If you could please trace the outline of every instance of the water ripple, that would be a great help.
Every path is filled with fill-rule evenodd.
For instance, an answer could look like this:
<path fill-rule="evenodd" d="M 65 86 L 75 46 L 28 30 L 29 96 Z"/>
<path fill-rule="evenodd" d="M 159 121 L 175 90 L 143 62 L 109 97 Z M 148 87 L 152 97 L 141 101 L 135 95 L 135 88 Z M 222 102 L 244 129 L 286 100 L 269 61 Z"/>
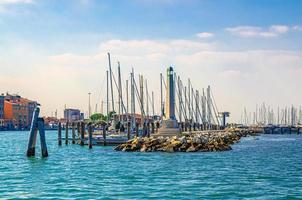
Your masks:
<path fill-rule="evenodd" d="M 85 147 L 81 147 L 77 145 L 72 145 L 57 147 L 56 132 L 49 131 L 47 135 L 49 157 L 45 159 L 41 158 L 40 148 L 37 148 L 36 157 L 28 159 L 25 155 L 27 143 L 27 132 L 6 132 L 6 137 L 0 142 L 0 199 L 92 199 L 299 199 L 302 195 L 302 136 L 292 135 L 268 135 L 260 136 L 258 140 L 246 138 L 234 146 L 232 151 L 207 153 L 138 153 L 114 152 L 111 147 L 93 147 L 92 151 Z"/>

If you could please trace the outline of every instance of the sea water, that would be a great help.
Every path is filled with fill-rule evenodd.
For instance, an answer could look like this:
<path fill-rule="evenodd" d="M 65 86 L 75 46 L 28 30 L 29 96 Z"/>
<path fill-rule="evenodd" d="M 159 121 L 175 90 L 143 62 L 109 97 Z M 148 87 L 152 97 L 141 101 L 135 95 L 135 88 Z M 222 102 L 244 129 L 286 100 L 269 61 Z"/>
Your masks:
<path fill-rule="evenodd" d="M 1 137 L 0 144 L 0 199 L 233 199 L 302 199 L 302 135 L 266 135 L 244 138 L 238 143 L 232 146 L 233 150 L 224 152 L 192 153 L 162 153 L 118 152 L 114 151 L 112 146 L 94 146 L 92 150 L 78 145 L 64 144 L 60 148 L 57 143 L 57 133 L 53 131 L 46 131 L 49 158 L 41 158 L 40 145 L 36 149 L 36 156 L 28 159 L 25 154 L 27 148 L 28 132 L 0 132 Z"/>

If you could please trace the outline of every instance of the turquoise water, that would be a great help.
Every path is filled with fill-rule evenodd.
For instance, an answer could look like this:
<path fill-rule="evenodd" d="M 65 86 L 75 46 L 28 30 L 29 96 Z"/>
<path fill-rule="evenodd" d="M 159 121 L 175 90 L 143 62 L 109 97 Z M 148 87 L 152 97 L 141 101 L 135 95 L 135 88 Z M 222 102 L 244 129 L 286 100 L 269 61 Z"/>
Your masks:
<path fill-rule="evenodd" d="M 91 151 L 86 147 L 81 147 L 77 145 L 72 145 L 57 147 L 56 132 L 50 131 L 46 133 L 49 157 L 45 159 L 40 158 L 40 148 L 37 149 L 36 158 L 29 158 L 25 156 L 28 132 L 1 132 L 2 139 L 0 143 L 0 199 L 22 198 L 37 199 L 233 199 L 302 199 L 302 135 L 265 135 L 256 140 L 251 137 L 245 138 L 239 143 L 233 146 L 233 150 L 226 152 L 200 153 L 138 153 L 114 152 L 112 147 L 94 147 Z"/>

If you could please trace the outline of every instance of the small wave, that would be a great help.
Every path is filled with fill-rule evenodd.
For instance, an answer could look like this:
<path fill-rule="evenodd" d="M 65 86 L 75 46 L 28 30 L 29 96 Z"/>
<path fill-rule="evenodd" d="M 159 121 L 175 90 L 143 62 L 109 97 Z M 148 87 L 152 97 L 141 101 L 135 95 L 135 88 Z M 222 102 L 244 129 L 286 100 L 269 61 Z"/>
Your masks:
<path fill-rule="evenodd" d="M 261 140 L 268 141 L 273 141 L 277 142 L 288 141 L 294 141 L 297 139 L 291 138 L 271 138 L 269 139 L 265 138 L 267 139 L 263 139 Z"/>

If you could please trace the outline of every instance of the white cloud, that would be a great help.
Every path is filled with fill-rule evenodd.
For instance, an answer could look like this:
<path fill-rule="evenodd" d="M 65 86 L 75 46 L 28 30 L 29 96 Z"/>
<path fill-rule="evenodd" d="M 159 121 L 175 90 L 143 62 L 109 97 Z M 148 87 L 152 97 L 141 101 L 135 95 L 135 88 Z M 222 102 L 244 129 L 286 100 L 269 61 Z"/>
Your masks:
<path fill-rule="evenodd" d="M 282 25 L 273 25 L 270 27 L 270 31 L 269 32 L 277 33 L 282 34 L 288 32 L 289 29 L 288 26 Z"/>
<path fill-rule="evenodd" d="M 44 57 L 40 55 L 38 49 L 27 49 L 25 56 L 22 49 L 19 54 L 7 55 L 0 59 L 0 83 L 0 92 L 10 91 L 15 92 L 22 91 L 21 95 L 39 100 L 42 105 L 42 112 L 49 114 L 56 109 L 63 109 L 64 105 L 76 107 L 87 110 L 87 91 L 92 92 L 92 104 L 104 99 L 106 85 L 101 84 L 105 78 L 108 67 L 107 52 L 111 52 L 112 67 L 115 74 L 117 69 L 117 61 L 121 61 L 122 81 L 128 79 L 131 68 L 135 68 L 135 74 L 143 74 L 148 80 L 148 91 L 155 91 L 156 111 L 159 112 L 159 93 L 159 72 L 165 72 L 166 67 L 171 65 L 175 67 L 175 71 L 181 76 L 184 82 L 190 77 L 195 89 L 201 89 L 211 84 L 218 109 L 230 111 L 232 120 L 239 120 L 242 106 L 253 108 L 256 103 L 265 101 L 281 105 L 290 104 L 297 105 L 301 103 L 301 98 L 299 82 L 302 71 L 302 53 L 293 51 L 266 50 L 234 51 L 223 51 L 215 44 L 192 40 L 121 40 L 117 39 L 105 41 L 100 44 L 99 52 L 85 55 L 81 54 L 67 53 Z M 37 90 L 32 90 L 32 86 L 37 86 Z"/>
<path fill-rule="evenodd" d="M 295 25 L 297 26 L 293 26 L 292 29 L 296 31 L 302 31 L 302 26 L 300 25 Z"/>
<path fill-rule="evenodd" d="M 138 56 L 142 55 L 159 54 L 164 54 L 168 55 L 173 54 L 189 54 L 200 51 L 205 50 L 211 50 L 215 48 L 215 43 L 207 43 L 198 41 L 190 40 L 110 40 L 106 42 L 100 44 L 100 51 L 106 52 L 110 51 L 114 54 L 125 55 L 134 55 Z"/>
<path fill-rule="evenodd" d="M 33 3 L 33 0 L 0 0 L 0 4 L 11 4 L 26 3 Z"/>
<path fill-rule="evenodd" d="M 20 11 L 17 12 L 17 11 L 14 12 L 12 8 L 10 8 L 11 5 L 20 4 L 29 4 L 34 3 L 34 0 L 0 0 L 0 14 L 2 13 L 7 14 L 11 14 L 20 13 Z"/>
<path fill-rule="evenodd" d="M 246 37 L 273 38 L 277 37 L 288 32 L 289 30 L 288 26 L 282 25 L 272 25 L 266 30 L 262 29 L 264 28 L 253 26 L 241 26 L 229 28 L 224 29 L 234 35 L 242 37 Z"/>
<path fill-rule="evenodd" d="M 256 36 L 260 33 L 261 29 L 262 28 L 257 27 L 247 26 L 237 26 L 239 27 L 227 28 L 226 29 L 226 30 L 235 35 L 238 35 L 244 37 L 252 37 Z"/>
<path fill-rule="evenodd" d="M 111 40 L 100 43 L 100 53 L 89 55 L 85 55 L 65 54 L 54 56 L 50 59 L 50 63 L 73 71 L 78 77 L 84 81 L 84 77 L 89 76 L 90 82 L 96 81 L 103 77 L 108 65 L 106 54 L 108 51 L 112 53 L 112 62 L 113 70 L 116 71 L 116 64 L 117 60 L 121 61 L 122 69 L 124 80 L 128 78 L 129 73 L 132 67 L 134 67 L 136 74 L 143 74 L 147 79 L 152 81 L 148 84 L 150 90 L 157 91 L 159 86 L 158 81 L 158 74 L 165 71 L 165 68 L 170 65 L 174 66 L 177 73 L 182 76 L 185 82 L 187 77 L 190 77 L 196 89 L 201 89 L 211 83 L 219 109 L 231 111 L 233 120 L 240 119 L 240 111 L 238 105 L 254 106 L 255 102 L 267 101 L 276 102 L 281 105 L 288 103 L 287 97 L 299 90 L 297 84 L 294 80 L 299 80 L 299 75 L 302 71 L 302 53 L 291 51 L 267 50 L 235 51 L 222 51 L 215 45 L 207 43 L 190 40 L 168 40 L 164 41 L 150 40 Z M 291 103 L 298 104 L 301 96 L 291 100 Z M 85 93 L 85 90 L 89 90 L 89 86 L 86 79 L 86 83 L 81 82 L 88 88 L 79 93 Z M 280 91 L 287 93 L 280 96 Z M 87 100 L 83 98 L 83 105 Z M 95 69 L 100 72 L 94 73 Z M 68 77 L 62 78 L 67 81 Z M 74 68 L 80 65 L 80 68 Z M 266 91 L 270 91 L 269 95 Z M 278 101 L 274 100 L 278 97 Z"/>
<path fill-rule="evenodd" d="M 201 33 L 197 33 L 196 36 L 199 38 L 210 38 L 214 36 L 214 34 L 209 32 L 199 32 Z"/>
<path fill-rule="evenodd" d="M 3 6 L 0 5 L 0 13 L 6 13 L 7 11 L 7 9 Z M 1 21 L 0 20 L 0 22 L 1 22 Z"/>

